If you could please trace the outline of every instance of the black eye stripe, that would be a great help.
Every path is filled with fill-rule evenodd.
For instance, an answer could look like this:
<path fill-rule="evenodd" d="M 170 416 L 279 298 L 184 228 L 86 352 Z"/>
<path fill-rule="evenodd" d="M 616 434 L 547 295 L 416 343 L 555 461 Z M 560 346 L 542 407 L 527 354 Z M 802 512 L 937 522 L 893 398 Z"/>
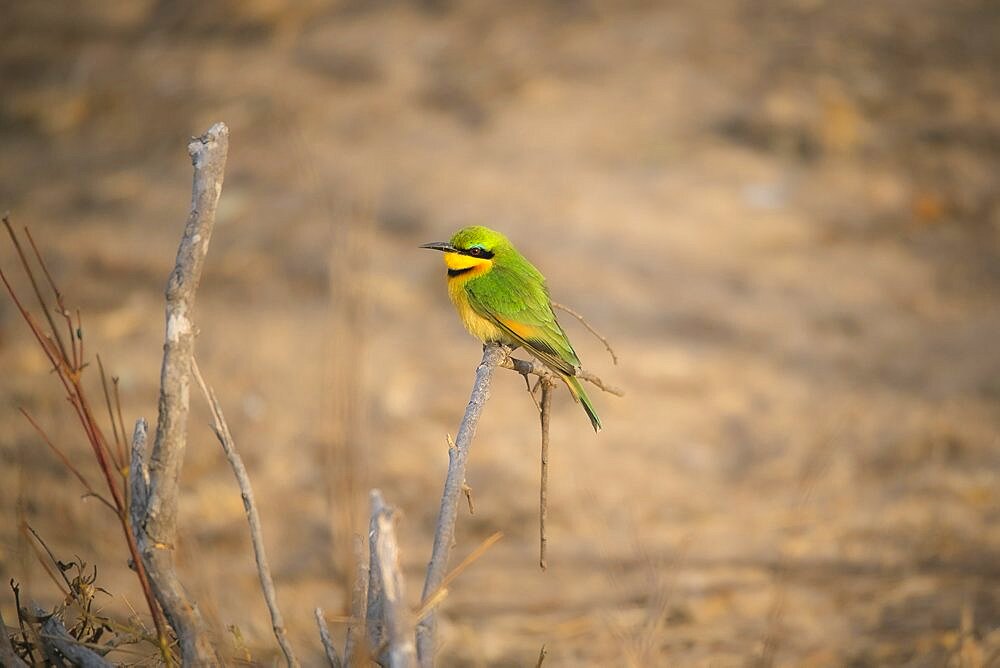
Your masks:
<path fill-rule="evenodd" d="M 486 250 L 478 246 L 472 246 L 474 247 L 458 251 L 462 254 L 468 255 L 472 257 L 487 259 L 490 259 L 494 257 L 494 253 Z"/>

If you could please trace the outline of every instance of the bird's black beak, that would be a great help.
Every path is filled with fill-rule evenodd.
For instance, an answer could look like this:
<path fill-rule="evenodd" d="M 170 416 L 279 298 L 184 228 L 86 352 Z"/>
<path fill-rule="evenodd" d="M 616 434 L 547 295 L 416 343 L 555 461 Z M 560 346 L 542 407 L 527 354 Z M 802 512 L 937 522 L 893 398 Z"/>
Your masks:
<path fill-rule="evenodd" d="M 432 242 L 421 245 L 420 248 L 438 250 L 444 252 L 459 252 L 459 249 L 447 242 Z"/>

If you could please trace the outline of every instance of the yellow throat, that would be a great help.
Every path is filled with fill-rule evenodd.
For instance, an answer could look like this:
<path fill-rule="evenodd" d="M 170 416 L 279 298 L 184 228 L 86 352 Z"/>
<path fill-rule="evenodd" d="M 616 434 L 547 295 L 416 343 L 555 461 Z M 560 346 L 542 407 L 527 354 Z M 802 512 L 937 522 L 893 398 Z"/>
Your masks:
<path fill-rule="evenodd" d="M 448 288 L 449 296 L 455 307 L 466 329 L 474 336 L 483 341 L 503 341 L 508 338 L 502 331 L 491 322 L 476 313 L 470 304 L 464 285 L 473 278 L 483 275 L 492 269 L 493 263 L 491 259 L 479 258 L 457 253 L 445 252 L 444 261 L 449 270 L 463 272 L 453 276 L 448 275 Z"/>

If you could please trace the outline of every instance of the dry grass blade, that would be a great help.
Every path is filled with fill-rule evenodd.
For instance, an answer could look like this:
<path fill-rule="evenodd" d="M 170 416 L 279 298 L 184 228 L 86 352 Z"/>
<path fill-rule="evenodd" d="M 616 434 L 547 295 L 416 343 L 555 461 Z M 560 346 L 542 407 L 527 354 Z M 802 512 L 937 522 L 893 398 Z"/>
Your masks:
<path fill-rule="evenodd" d="M 497 531 L 486 539 L 478 546 L 450 572 L 446 575 L 441 584 L 421 605 L 416 614 L 418 620 L 422 619 L 428 614 L 446 597 L 449 586 L 459 575 L 481 557 L 496 543 L 503 537 L 503 531 Z"/>
<path fill-rule="evenodd" d="M 615 365 L 618 365 L 618 358 L 608 339 L 598 332 L 580 313 L 565 305 L 552 301 L 551 304 L 554 308 L 561 310 L 569 314 L 575 318 L 594 336 L 600 340 L 610 355 Z"/>
<path fill-rule="evenodd" d="M 53 582 L 63 595 L 64 599 L 70 597 L 71 584 L 60 568 L 58 578 L 48 562 L 39 545 L 43 548 L 49 559 L 58 566 L 58 561 L 42 540 L 35 530 L 26 523 L 22 523 L 19 528 L 24 536 L 28 539 L 28 543 L 32 548 L 40 564 Z M 31 540 L 32 536 L 35 540 Z"/>

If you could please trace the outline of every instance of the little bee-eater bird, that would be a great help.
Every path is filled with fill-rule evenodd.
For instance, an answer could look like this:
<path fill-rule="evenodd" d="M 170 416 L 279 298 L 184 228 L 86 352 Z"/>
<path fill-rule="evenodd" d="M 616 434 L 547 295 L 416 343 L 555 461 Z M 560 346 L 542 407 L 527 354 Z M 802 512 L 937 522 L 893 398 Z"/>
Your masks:
<path fill-rule="evenodd" d="M 442 251 L 447 269 L 448 292 L 466 329 L 484 343 L 494 342 L 514 347 L 523 347 L 565 382 L 575 400 L 583 406 L 596 432 L 601 430 L 601 421 L 576 375 L 580 367 L 580 361 L 554 314 L 544 277 L 501 233 L 482 226 L 470 226 L 460 230 L 447 242 L 426 243 L 420 247 Z"/>

